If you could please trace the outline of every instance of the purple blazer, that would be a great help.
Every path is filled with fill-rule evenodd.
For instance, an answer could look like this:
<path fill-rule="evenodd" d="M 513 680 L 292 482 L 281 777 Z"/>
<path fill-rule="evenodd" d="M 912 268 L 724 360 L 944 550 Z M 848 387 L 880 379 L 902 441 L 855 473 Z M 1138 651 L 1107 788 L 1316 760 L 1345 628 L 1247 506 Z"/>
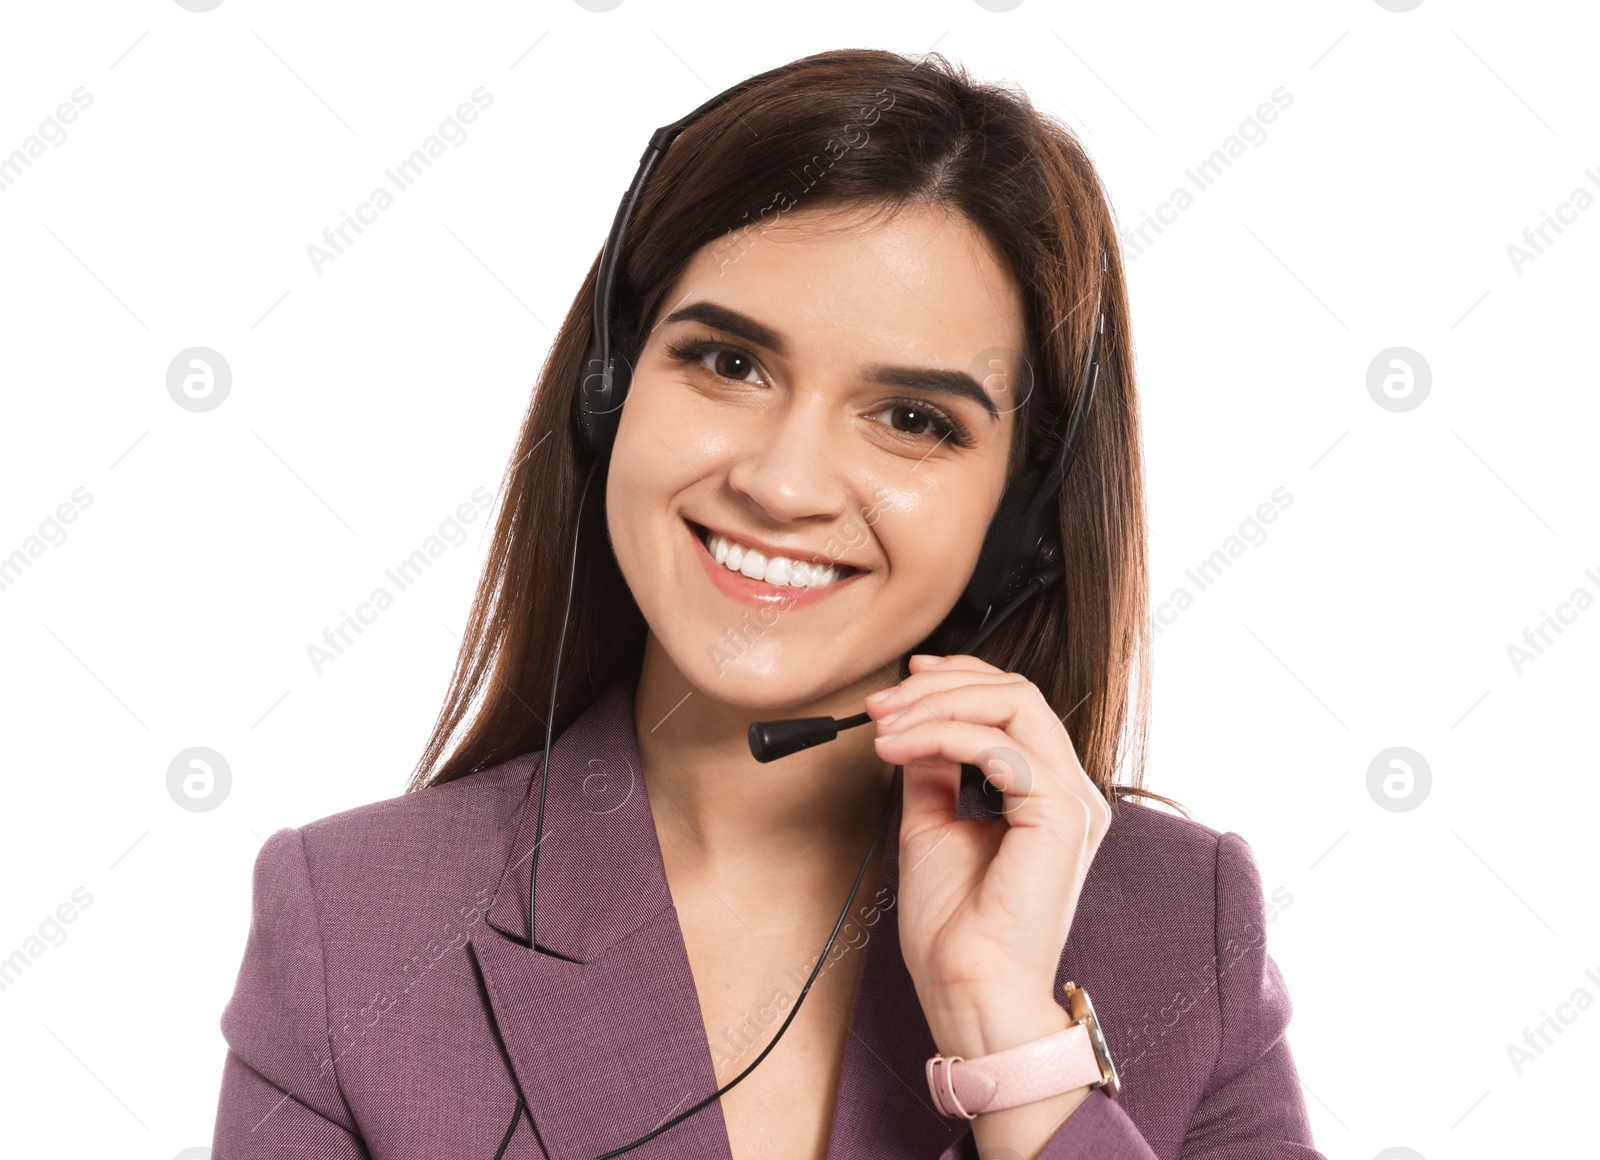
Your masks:
<path fill-rule="evenodd" d="M 542 749 L 443 785 L 357 808 L 270 835 L 254 863 L 252 921 L 235 989 L 220 1022 L 227 1044 L 212 1151 L 216 1160 L 493 1159 L 522 1094 L 527 1106 L 503 1152 L 508 1159 L 589 1160 L 638 1137 L 723 1084 L 754 1057 L 748 1053 L 717 1077 L 642 778 L 634 726 L 632 682 L 616 682 L 553 744 L 539 872 L 539 950 L 527 947 L 528 886 Z M 1123 1082 L 1116 1101 L 1094 1090 L 1048 1141 L 1040 1160 L 1306 1160 L 1317 1158 L 1285 1032 L 1292 1004 L 1265 943 L 1264 897 L 1246 841 L 1151 808 L 1120 802 L 1088 875 L 1056 977 L 1078 981 L 1091 994 Z M 840 932 L 863 952 L 827 1157 L 976 1160 L 969 1122 L 939 1115 L 927 1092 L 923 1061 L 937 1052 L 897 943 L 898 805 L 887 832 L 877 906 Z M 626 1155 L 640 1159 L 731 1157 L 717 1102 Z M 984 812 L 975 788 L 963 792 L 963 815 Z"/>

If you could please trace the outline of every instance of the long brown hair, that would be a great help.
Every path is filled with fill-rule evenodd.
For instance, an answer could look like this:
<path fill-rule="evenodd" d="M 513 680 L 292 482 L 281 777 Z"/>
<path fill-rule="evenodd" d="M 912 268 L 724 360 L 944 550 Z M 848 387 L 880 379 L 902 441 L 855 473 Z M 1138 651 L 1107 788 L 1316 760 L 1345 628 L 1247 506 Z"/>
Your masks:
<path fill-rule="evenodd" d="M 687 127 L 667 151 L 642 196 L 621 257 L 623 284 L 617 329 L 632 365 L 668 291 L 696 251 L 711 243 L 730 261 L 759 238 L 763 223 L 795 208 L 937 205 L 963 215 L 985 234 L 1021 286 L 1032 389 L 1015 428 L 1010 474 L 1058 450 L 1089 350 L 1101 250 L 1107 257 L 1098 385 L 1061 498 L 1066 586 L 1037 596 L 977 649 L 983 660 L 1033 681 L 1062 718 L 1083 767 L 1109 800 L 1142 791 L 1150 687 L 1147 556 L 1140 430 L 1123 266 L 1112 214 L 1093 165 L 1070 129 L 1036 110 L 1020 90 L 976 81 L 937 52 L 915 60 L 883 50 L 841 50 L 809 56 L 774 70 Z M 542 747 L 570 569 L 576 581 L 553 723 L 557 736 L 619 676 L 638 676 L 647 627 L 611 552 L 605 524 L 605 466 L 597 468 L 579 527 L 573 515 L 588 463 L 572 432 L 572 400 L 590 330 L 598 258 L 574 298 L 540 374 L 503 485 L 493 537 L 444 705 L 406 790 L 440 785 Z M 970 624 L 962 601 L 920 651 L 949 653 Z"/>

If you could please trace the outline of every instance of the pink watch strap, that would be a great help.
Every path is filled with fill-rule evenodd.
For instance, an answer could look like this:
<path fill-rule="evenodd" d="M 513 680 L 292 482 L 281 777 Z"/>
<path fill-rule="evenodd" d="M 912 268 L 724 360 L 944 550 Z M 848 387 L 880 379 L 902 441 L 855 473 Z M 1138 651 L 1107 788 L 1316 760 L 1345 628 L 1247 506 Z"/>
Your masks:
<path fill-rule="evenodd" d="M 1086 1024 L 1080 1021 L 1064 1030 L 1018 1046 L 969 1060 L 958 1057 L 933 1056 L 925 1065 L 930 1091 L 942 1115 L 971 1118 L 978 1114 L 1027 1104 L 1088 1085 L 1098 1085 L 1104 1079 Z"/>

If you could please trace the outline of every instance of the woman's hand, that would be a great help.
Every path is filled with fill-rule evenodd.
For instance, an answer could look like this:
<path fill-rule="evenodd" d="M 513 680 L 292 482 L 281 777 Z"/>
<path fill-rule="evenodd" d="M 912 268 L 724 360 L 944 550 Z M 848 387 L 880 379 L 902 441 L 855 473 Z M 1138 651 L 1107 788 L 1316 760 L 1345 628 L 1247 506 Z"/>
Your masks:
<path fill-rule="evenodd" d="M 937 658 L 919 654 L 910 659 L 911 674 L 898 686 L 867 699 L 867 710 L 876 723 L 878 757 L 903 766 L 898 922 L 903 955 L 940 1053 L 972 1058 L 1041 1037 L 1068 1026 L 1069 1018 L 1053 994 L 1056 971 L 1091 861 L 1112 820 L 1109 804 L 1083 770 L 1065 728 L 1034 683 L 968 655 Z M 960 764 L 977 765 L 1003 797 L 1004 820 L 958 819 Z"/>

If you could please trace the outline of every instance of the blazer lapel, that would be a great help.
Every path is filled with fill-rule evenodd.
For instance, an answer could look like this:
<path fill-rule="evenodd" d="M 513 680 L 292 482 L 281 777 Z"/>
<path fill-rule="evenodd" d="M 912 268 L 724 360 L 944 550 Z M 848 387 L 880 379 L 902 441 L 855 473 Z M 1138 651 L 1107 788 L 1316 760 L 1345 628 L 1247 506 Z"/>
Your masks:
<path fill-rule="evenodd" d="M 529 870 L 537 818 L 540 752 L 529 757 L 530 785 L 514 823 L 515 836 L 486 924 L 469 940 L 511 1068 L 549 1160 L 589 1160 L 631 1142 L 708 1096 L 719 1087 L 691 969 L 648 804 L 634 729 L 632 683 L 617 681 L 553 744 L 539 867 L 537 948 L 528 946 Z M 849 918 L 867 929 L 827 1155 L 832 1160 L 860 1157 L 955 1157 L 971 1128 L 936 1112 L 928 1092 L 923 1064 L 937 1049 L 901 954 L 897 918 L 901 767 L 895 769 L 895 797 L 873 910 Z M 645 1160 L 683 1157 L 732 1160 L 719 1101 L 627 1154 Z M 963 778 L 960 815 L 989 816 L 976 780 Z"/>
<path fill-rule="evenodd" d="M 924 1062 L 938 1051 L 903 959 L 898 934 L 900 791 L 904 768 L 896 766 L 893 810 L 884 840 L 886 845 L 874 909 L 879 907 L 878 899 L 888 900 L 886 909 L 852 917 L 868 927 L 858 985 L 853 1001 L 838 1100 L 827 1153 L 828 1160 L 852 1160 L 856 1157 L 954 1157 L 971 1127 L 941 1115 L 933 1105 L 927 1084 Z M 964 778 L 959 816 L 978 816 L 982 809 L 977 791 Z"/>
<path fill-rule="evenodd" d="M 553 743 L 538 869 L 537 947 L 528 946 L 529 872 L 537 818 L 540 771 L 535 770 L 516 823 L 509 859 L 484 927 L 470 939 L 501 1040 L 541 1141 L 550 1160 L 588 1160 L 635 1140 L 717 1090 L 717 1083 L 692 974 L 645 793 L 634 731 L 632 684 L 619 680 Z M 627 1154 L 645 1160 L 687 1156 L 731 1160 L 720 1105 L 715 1103 Z M 531 768 L 541 764 L 542 750 L 531 758 Z"/>

